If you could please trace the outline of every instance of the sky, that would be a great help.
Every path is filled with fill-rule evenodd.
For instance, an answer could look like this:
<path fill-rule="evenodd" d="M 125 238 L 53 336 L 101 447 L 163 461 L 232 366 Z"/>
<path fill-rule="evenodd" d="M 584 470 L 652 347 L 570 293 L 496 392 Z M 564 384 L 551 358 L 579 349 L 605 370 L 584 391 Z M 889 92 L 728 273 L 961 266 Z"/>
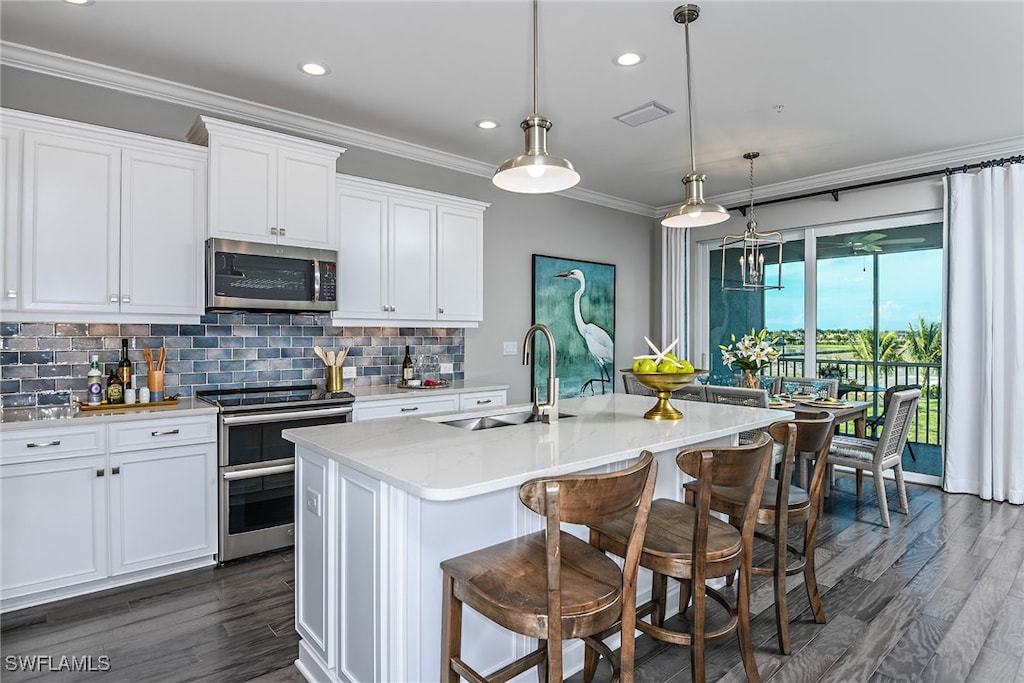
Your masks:
<path fill-rule="evenodd" d="M 928 322 L 939 322 L 941 318 L 942 249 L 900 252 L 878 255 L 879 273 L 879 325 L 881 330 L 907 330 L 911 322 L 916 323 L 922 315 Z M 873 255 L 857 256 L 818 261 L 818 330 L 872 328 L 872 297 Z M 766 324 L 769 329 L 778 330 L 803 329 L 804 272 L 802 263 L 785 263 L 783 267 L 783 290 L 766 292 Z"/>

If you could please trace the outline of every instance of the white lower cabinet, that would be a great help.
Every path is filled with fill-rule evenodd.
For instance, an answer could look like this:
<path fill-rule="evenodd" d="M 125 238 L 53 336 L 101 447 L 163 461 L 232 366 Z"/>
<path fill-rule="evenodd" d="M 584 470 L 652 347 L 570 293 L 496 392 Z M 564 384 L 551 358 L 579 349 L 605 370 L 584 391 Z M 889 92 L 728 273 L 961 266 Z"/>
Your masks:
<path fill-rule="evenodd" d="M 417 415 L 459 410 L 459 398 L 456 393 L 439 396 L 404 398 L 397 398 L 361 403 L 357 400 L 354 406 L 353 415 L 353 420 L 366 420 L 400 416 Z"/>
<path fill-rule="evenodd" d="M 183 418 L 167 417 L 107 424 L 57 426 L 2 434 L 3 460 L 0 466 L 0 608 L 6 611 L 214 563 L 216 549 L 216 423 L 213 415 Z"/>
<path fill-rule="evenodd" d="M 480 409 L 494 407 L 498 407 L 506 405 L 506 390 L 489 391 L 470 392 L 459 394 L 460 401 L 459 410 L 464 411 L 474 409 Z"/>

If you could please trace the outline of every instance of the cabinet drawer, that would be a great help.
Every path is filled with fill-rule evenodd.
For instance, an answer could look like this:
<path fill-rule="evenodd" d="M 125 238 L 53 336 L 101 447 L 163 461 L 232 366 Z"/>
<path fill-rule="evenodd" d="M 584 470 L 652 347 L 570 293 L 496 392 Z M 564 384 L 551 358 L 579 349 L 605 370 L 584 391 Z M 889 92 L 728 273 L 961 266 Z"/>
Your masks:
<path fill-rule="evenodd" d="M 103 425 L 83 425 L 81 426 L 65 426 L 13 431 L 2 434 L 2 461 L 6 464 L 94 454 L 105 454 L 106 448 L 105 429 Z"/>
<path fill-rule="evenodd" d="M 502 406 L 506 405 L 506 391 L 500 391 L 473 392 L 460 394 L 460 410 L 462 411 L 483 408 Z"/>
<path fill-rule="evenodd" d="M 155 419 L 110 426 L 110 452 L 115 453 L 128 451 L 216 441 L 216 417 L 208 417 Z"/>
<path fill-rule="evenodd" d="M 357 401 L 354 407 L 354 420 L 360 420 L 374 419 L 398 416 L 427 414 L 432 413 L 458 410 L 458 395 L 446 395 L 436 397 L 413 399 L 402 399 L 371 402 L 361 406 Z"/>

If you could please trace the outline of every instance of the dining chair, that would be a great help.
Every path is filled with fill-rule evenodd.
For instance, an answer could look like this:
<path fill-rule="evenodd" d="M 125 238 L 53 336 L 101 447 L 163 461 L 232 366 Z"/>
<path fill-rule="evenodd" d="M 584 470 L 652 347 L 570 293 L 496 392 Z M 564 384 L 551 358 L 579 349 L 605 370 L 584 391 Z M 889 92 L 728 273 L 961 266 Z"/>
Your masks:
<path fill-rule="evenodd" d="M 892 394 L 879 440 L 865 439 L 840 435 L 834 437 L 829 453 L 830 467 L 843 466 L 853 468 L 858 472 L 870 472 L 873 477 L 879 506 L 882 525 L 888 528 L 890 524 L 883 474 L 886 469 L 893 469 L 902 513 L 907 514 L 908 506 L 901 459 L 911 423 L 915 416 L 921 395 L 920 389 L 909 389 Z M 830 474 L 830 485 L 833 478 Z"/>
<path fill-rule="evenodd" d="M 706 386 L 697 383 L 693 383 L 684 386 L 672 392 L 671 398 L 681 400 L 702 402 L 706 401 Z"/>
<path fill-rule="evenodd" d="M 766 390 L 737 387 L 730 387 L 707 385 L 705 389 L 707 397 L 707 402 L 719 404 L 737 405 L 762 408 L 769 408 L 769 395 Z M 743 444 L 752 443 L 758 430 L 741 432 L 738 436 L 738 443 Z"/>
<path fill-rule="evenodd" d="M 827 389 L 829 398 L 838 398 L 839 378 L 786 377 L 780 377 L 777 385 L 780 389 L 780 392 L 793 393 L 786 389 L 787 385 L 798 385 L 797 393 L 806 394 L 816 394 L 819 390 L 814 386 L 821 383 Z"/>
<path fill-rule="evenodd" d="M 736 633 L 747 681 L 760 681 L 751 640 L 749 599 L 750 595 L 752 548 L 757 507 L 770 466 L 772 440 L 761 432 L 755 442 L 745 446 L 707 446 L 682 451 L 676 456 L 677 467 L 697 480 L 693 504 L 660 498 L 652 502 L 639 564 L 653 573 L 652 598 L 636 608 L 636 628 L 655 640 L 690 647 L 692 679 L 695 683 L 705 682 L 705 648 Z M 620 517 L 591 525 L 590 543 L 611 554 L 628 558 L 630 536 L 636 512 L 630 511 Z M 751 492 L 751 503 L 740 511 L 738 528 L 711 515 L 711 495 L 713 486 L 741 487 Z M 692 603 L 691 631 L 666 629 L 667 603 L 667 580 L 670 576 L 680 584 L 679 610 L 684 613 Z M 707 584 L 707 580 L 731 576 L 737 572 L 739 576 L 735 602 Z M 707 598 L 711 598 L 725 610 L 729 617 L 726 623 L 709 630 L 706 625 Z M 598 657 L 588 641 L 584 669 L 584 681 L 593 679 Z M 624 620 L 622 634 L 629 632 Z"/>
<path fill-rule="evenodd" d="M 568 475 L 530 480 L 520 486 L 519 495 L 523 505 L 545 518 L 545 529 L 441 562 L 443 589 L 440 681 L 455 683 L 462 677 L 474 681 L 504 681 L 537 666 L 541 681 L 562 682 L 562 639 L 583 638 L 589 650 L 606 656 L 622 682 L 633 681 L 636 584 L 638 565 L 652 501 L 657 464 L 650 452 L 643 451 L 635 465 L 612 473 Z M 538 640 L 538 647 L 485 678 L 462 659 L 462 608 L 464 604 L 506 629 Z M 595 546 L 562 529 L 563 524 L 593 525 L 628 513 L 630 521 L 623 538 L 623 568 Z M 602 640 L 618 629 L 618 623 L 624 635 L 618 657 Z"/>
<path fill-rule="evenodd" d="M 827 458 L 834 431 L 834 416 L 826 410 L 805 418 L 775 422 L 767 430 L 777 446 L 781 446 L 783 454 L 778 478 L 767 478 L 759 500 L 756 515 L 756 524 L 774 527 L 773 535 L 756 529 L 755 538 L 774 547 L 770 563 L 752 566 L 752 574 L 773 576 L 778 645 L 782 654 L 791 654 L 786 582 L 786 576 L 802 573 L 808 598 L 816 623 L 827 623 L 816 581 L 815 556 L 817 522 L 821 513 Z M 729 488 L 716 485 L 712 487 L 710 506 L 713 511 L 726 514 L 737 525 L 752 494 L 744 488 Z M 796 452 L 814 453 L 816 462 L 809 489 L 805 490 L 791 483 Z M 803 525 L 803 543 L 800 547 L 789 541 L 790 525 Z M 689 501 L 697 493 L 694 484 L 687 482 L 684 486 Z M 789 563 L 789 555 L 795 556 L 795 562 Z"/>
<path fill-rule="evenodd" d="M 893 394 L 899 391 L 904 391 L 910 389 L 916 389 L 920 390 L 922 388 L 920 384 L 905 384 L 901 385 L 895 385 L 887 388 L 883 395 L 883 408 L 881 413 L 867 419 L 866 426 L 870 432 L 872 437 L 875 437 L 877 431 L 884 423 L 891 399 Z M 908 439 L 906 448 L 912 460 L 916 462 L 916 456 Z"/>
<path fill-rule="evenodd" d="M 625 393 L 651 396 L 655 396 L 656 394 L 654 390 L 642 384 L 630 373 L 623 373 L 622 375 L 623 385 Z"/>

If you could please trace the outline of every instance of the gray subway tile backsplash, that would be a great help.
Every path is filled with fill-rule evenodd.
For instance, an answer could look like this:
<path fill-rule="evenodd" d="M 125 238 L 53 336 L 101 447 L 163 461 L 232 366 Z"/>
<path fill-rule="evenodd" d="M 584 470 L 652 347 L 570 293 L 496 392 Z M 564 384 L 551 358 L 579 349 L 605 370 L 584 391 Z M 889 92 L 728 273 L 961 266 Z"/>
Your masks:
<path fill-rule="evenodd" d="M 310 383 L 324 385 L 324 367 L 313 351 L 314 345 L 328 349 L 350 348 L 344 365 L 356 367 L 357 378 L 344 380 L 347 387 L 384 385 L 398 382 L 406 344 L 414 357 L 436 354 L 438 362 L 454 364 L 454 373 L 448 379 L 464 379 L 464 330 L 455 328 L 369 327 L 332 327 L 328 319 L 310 315 L 224 313 L 204 315 L 198 325 L 89 323 L 0 323 L 0 407 L 68 404 L 85 398 L 85 383 L 92 353 L 98 355 L 105 376 L 119 362 L 121 338 L 129 338 L 129 354 L 141 384 L 146 370 L 142 354 L 144 348 L 166 347 L 165 393 L 190 396 L 199 390 Z"/>

